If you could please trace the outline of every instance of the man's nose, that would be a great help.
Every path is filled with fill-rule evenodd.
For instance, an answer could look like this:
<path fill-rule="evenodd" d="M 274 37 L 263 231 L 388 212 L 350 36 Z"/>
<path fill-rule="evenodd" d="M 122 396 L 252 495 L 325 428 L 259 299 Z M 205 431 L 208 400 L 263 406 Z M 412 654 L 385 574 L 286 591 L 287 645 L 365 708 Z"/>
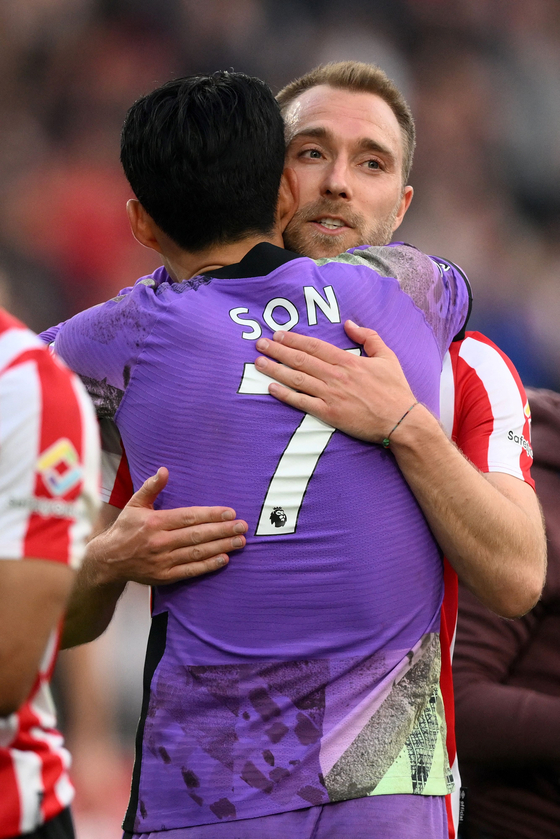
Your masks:
<path fill-rule="evenodd" d="M 325 174 L 322 186 L 322 195 L 326 197 L 343 198 L 349 199 L 352 197 L 350 184 L 348 174 L 348 168 L 345 162 L 341 160 L 337 160 L 331 164 Z"/>

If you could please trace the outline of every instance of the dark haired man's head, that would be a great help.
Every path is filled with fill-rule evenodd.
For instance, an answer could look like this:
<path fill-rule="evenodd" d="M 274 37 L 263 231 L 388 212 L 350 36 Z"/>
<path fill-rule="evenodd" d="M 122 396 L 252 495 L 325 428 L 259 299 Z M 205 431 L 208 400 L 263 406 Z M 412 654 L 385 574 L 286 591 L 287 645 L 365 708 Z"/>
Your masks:
<path fill-rule="evenodd" d="M 240 73 L 222 71 L 209 75 L 198 75 L 171 81 L 138 100 L 129 110 L 124 123 L 121 140 L 121 161 L 127 178 L 140 204 L 162 231 L 183 250 L 197 252 L 214 245 L 235 242 L 249 235 L 267 235 L 273 230 L 285 154 L 284 127 L 279 107 L 267 85 L 260 80 Z"/>

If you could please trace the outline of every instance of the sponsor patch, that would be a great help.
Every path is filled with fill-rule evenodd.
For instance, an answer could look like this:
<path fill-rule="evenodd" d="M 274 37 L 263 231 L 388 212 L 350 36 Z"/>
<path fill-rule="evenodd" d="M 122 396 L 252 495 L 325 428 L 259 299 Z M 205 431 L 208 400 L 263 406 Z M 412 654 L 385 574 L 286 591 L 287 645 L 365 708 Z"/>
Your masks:
<path fill-rule="evenodd" d="M 525 438 L 523 434 L 517 435 L 511 429 L 508 433 L 508 439 L 516 444 L 521 446 L 526 452 L 531 459 L 533 458 L 533 450 L 531 446 L 529 441 Z"/>
<path fill-rule="evenodd" d="M 66 438 L 61 438 L 42 453 L 37 462 L 37 469 L 51 494 L 55 496 L 62 496 L 75 487 L 82 479 L 82 467 L 76 450 L 71 441 Z"/>
<path fill-rule="evenodd" d="M 74 502 L 67 502 L 59 500 L 40 498 L 11 498 L 8 503 L 8 506 L 13 509 L 25 509 L 31 512 L 39 514 L 47 518 L 78 518 L 79 512 L 78 505 Z"/>

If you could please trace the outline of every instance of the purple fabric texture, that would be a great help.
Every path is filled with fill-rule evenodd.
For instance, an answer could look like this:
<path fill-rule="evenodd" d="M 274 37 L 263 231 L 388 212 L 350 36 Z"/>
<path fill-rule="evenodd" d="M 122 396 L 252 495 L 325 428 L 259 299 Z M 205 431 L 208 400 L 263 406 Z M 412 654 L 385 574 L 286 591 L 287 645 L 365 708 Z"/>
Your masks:
<path fill-rule="evenodd" d="M 394 795 L 369 797 L 252 819 L 159 832 L 125 835 L 127 839 L 447 839 L 448 829 L 444 798 L 439 797 Z"/>
<path fill-rule="evenodd" d="M 111 302 L 85 312 L 63 325 L 56 339 L 56 350 L 85 380 L 102 416 L 115 417 L 126 450 L 135 489 L 162 464 L 170 469 L 169 483 L 157 501 L 161 507 L 230 504 L 249 525 L 247 544 L 224 569 L 206 577 L 153 590 L 153 621 L 165 618 L 165 633 L 147 652 L 154 665 L 147 684 L 127 829 L 145 832 L 261 816 L 369 795 L 395 764 L 398 770 L 390 791 L 423 793 L 433 765 L 438 767 L 437 788 L 444 795 L 447 782 L 436 710 L 439 673 L 439 614 L 443 585 L 440 553 L 425 520 L 390 451 L 352 438 L 271 398 L 267 379 L 254 369 L 256 339 L 284 326 L 353 350 L 341 324 L 348 318 L 375 329 L 397 354 L 416 397 L 437 414 L 442 355 L 463 322 L 469 302 L 463 278 L 410 247 L 372 248 L 319 264 L 305 258 L 289 258 L 269 244 L 258 246 L 270 265 L 265 276 L 200 277 L 173 284 L 162 268 Z"/>

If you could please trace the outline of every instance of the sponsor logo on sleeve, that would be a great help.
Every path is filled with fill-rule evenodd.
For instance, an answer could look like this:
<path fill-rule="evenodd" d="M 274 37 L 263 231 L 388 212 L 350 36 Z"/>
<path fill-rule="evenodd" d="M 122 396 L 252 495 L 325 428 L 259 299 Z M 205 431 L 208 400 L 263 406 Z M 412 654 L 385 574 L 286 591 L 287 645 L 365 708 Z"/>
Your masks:
<path fill-rule="evenodd" d="M 525 438 L 523 434 L 517 434 L 513 431 L 511 429 L 508 433 L 508 439 L 516 444 L 521 446 L 526 452 L 531 459 L 533 458 L 533 450 L 531 446 L 529 441 Z"/>
<path fill-rule="evenodd" d="M 60 500 L 41 498 L 11 498 L 8 502 L 8 507 L 12 509 L 20 509 L 28 511 L 32 513 L 36 513 L 46 518 L 51 518 L 76 519 L 85 517 L 75 502 L 67 502 Z"/>
<path fill-rule="evenodd" d="M 82 480 L 83 470 L 76 449 L 70 440 L 62 437 L 42 453 L 37 462 L 37 469 L 50 493 L 57 497 L 64 495 L 71 490 Z"/>

